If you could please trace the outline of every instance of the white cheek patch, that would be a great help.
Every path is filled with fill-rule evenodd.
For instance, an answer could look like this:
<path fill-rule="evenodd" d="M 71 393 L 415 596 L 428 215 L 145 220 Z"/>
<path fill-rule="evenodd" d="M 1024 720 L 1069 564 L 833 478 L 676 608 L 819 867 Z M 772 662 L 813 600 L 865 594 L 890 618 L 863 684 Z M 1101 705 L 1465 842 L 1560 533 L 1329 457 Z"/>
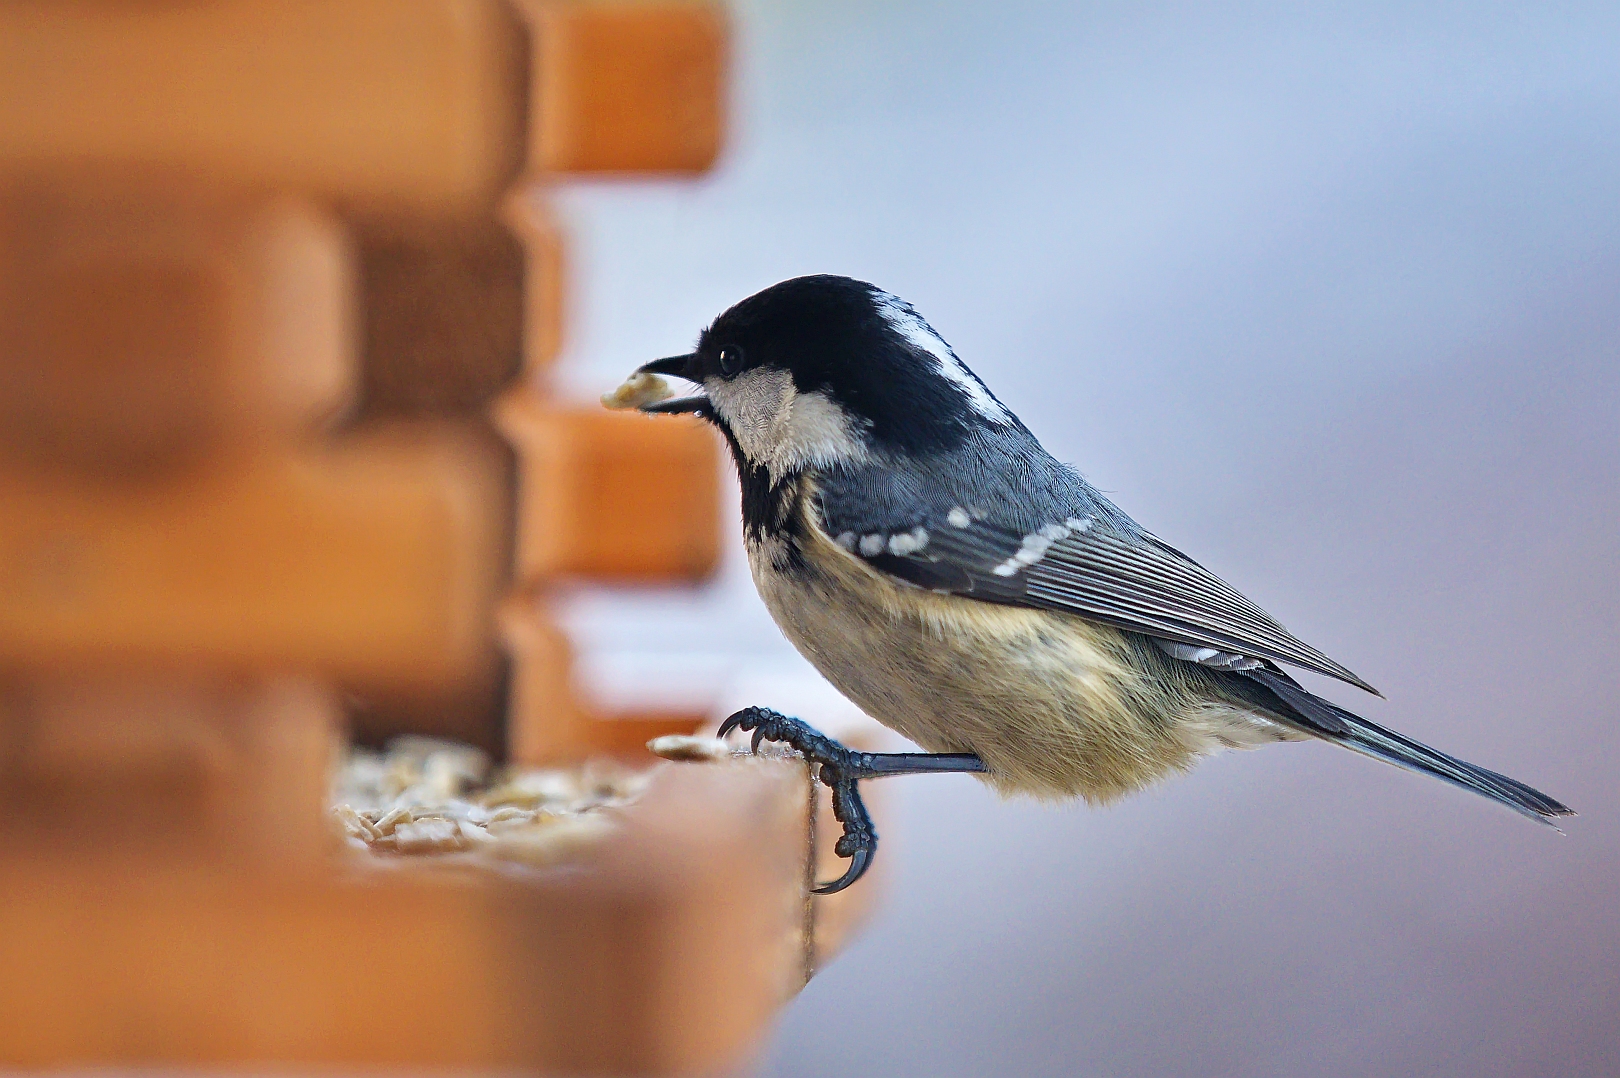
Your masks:
<path fill-rule="evenodd" d="M 841 406 L 819 391 L 805 394 L 794 394 L 790 401 L 788 431 L 779 455 L 783 464 L 789 466 L 825 466 L 835 463 L 856 463 L 868 458 L 865 440 L 861 437 L 860 426 Z"/>
<path fill-rule="evenodd" d="M 894 295 L 879 292 L 875 297 L 880 313 L 889 326 L 913 347 L 934 358 L 939 373 L 961 391 L 974 411 L 990 421 L 1006 424 L 1012 420 L 1012 415 L 988 390 L 984 385 L 959 359 L 939 334 L 908 304 Z"/>
<path fill-rule="evenodd" d="M 748 459 L 767 468 L 773 480 L 806 468 L 865 461 L 869 455 L 857 421 L 840 406 L 820 392 L 798 394 L 787 372 L 759 368 L 730 379 L 710 378 L 704 382 L 707 394 L 720 418 L 725 421 Z"/>
<path fill-rule="evenodd" d="M 790 376 L 785 372 L 758 369 L 745 372 L 732 379 L 709 378 L 704 383 L 707 394 L 719 416 L 724 420 L 746 456 L 752 461 L 763 462 L 770 458 L 772 446 L 780 439 L 779 425 L 785 416 L 789 400 L 794 392 Z"/>

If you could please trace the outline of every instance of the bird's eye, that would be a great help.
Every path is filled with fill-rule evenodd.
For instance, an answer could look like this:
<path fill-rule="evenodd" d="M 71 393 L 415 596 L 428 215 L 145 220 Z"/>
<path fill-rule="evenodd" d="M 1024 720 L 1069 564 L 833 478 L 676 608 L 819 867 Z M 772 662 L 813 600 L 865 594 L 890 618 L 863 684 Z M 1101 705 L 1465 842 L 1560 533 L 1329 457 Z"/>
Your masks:
<path fill-rule="evenodd" d="M 732 345 L 721 349 L 718 354 L 718 360 L 720 372 L 724 377 L 732 377 L 742 369 L 743 357 L 741 350 Z"/>

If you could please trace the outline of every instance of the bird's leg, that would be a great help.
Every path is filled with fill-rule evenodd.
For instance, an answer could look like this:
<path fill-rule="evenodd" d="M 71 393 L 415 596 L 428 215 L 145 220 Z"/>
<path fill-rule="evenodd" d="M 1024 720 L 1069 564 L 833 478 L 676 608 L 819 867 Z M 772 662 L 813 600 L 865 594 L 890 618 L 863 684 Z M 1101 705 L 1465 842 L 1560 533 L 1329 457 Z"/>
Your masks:
<path fill-rule="evenodd" d="M 843 826 L 843 833 L 834 847 L 837 855 L 851 859 L 850 866 L 839 879 L 813 887 L 813 894 L 832 894 L 847 888 L 864 874 L 875 855 L 878 836 L 856 785 L 860 780 L 895 775 L 931 773 L 981 773 L 987 770 L 982 760 L 973 753 L 870 753 L 853 750 L 800 721 L 764 707 L 748 707 L 730 716 L 718 727 L 721 738 L 738 729 L 752 732 L 752 748 L 756 751 L 764 740 L 787 744 L 816 766 L 820 781 L 831 789 L 834 816 Z"/>

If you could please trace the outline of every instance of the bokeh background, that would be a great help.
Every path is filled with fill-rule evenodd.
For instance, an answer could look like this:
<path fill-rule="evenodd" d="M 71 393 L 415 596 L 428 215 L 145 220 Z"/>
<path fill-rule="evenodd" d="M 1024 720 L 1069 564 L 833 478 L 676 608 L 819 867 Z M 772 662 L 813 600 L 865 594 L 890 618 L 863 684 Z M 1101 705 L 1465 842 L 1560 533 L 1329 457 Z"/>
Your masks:
<path fill-rule="evenodd" d="M 700 183 L 578 183 L 559 192 L 576 266 L 566 390 L 594 396 L 645 359 L 686 349 L 704 322 L 741 297 L 789 275 L 829 271 L 866 278 L 909 299 L 1045 442 L 1137 517 L 1386 691 L 1388 703 L 1319 687 L 1373 719 L 1544 788 L 1580 810 L 1564 838 L 1461 793 L 1319 745 L 1228 755 L 1175 782 L 1107 810 L 1001 801 L 968 777 L 916 778 L 894 783 L 886 903 L 865 938 L 815 980 L 787 1014 L 765 1066 L 775 1076 L 1620 1074 L 1620 734 L 1620 12 L 1611 5 L 1135 5 L 750 0 L 738 6 L 736 129 L 722 167 Z M 735 550 L 721 579 L 702 594 L 584 591 L 569 609 L 598 693 L 638 684 L 701 697 L 718 682 L 792 685 L 810 675 L 768 622 Z"/>

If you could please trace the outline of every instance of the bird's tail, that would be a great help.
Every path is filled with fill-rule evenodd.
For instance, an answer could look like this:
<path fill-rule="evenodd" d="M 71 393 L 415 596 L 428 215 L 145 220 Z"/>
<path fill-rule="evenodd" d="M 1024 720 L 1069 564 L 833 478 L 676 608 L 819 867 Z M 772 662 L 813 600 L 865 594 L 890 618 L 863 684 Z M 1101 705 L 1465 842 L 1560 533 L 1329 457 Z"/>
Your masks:
<path fill-rule="evenodd" d="M 1373 723 L 1308 692 L 1285 674 L 1262 668 L 1247 673 L 1250 678 L 1266 686 L 1286 707 L 1278 717 L 1300 731 L 1407 770 L 1431 775 L 1458 787 L 1482 795 L 1536 821 L 1556 827 L 1555 818 L 1575 815 L 1574 811 L 1553 798 L 1519 781 L 1451 756 Z"/>

